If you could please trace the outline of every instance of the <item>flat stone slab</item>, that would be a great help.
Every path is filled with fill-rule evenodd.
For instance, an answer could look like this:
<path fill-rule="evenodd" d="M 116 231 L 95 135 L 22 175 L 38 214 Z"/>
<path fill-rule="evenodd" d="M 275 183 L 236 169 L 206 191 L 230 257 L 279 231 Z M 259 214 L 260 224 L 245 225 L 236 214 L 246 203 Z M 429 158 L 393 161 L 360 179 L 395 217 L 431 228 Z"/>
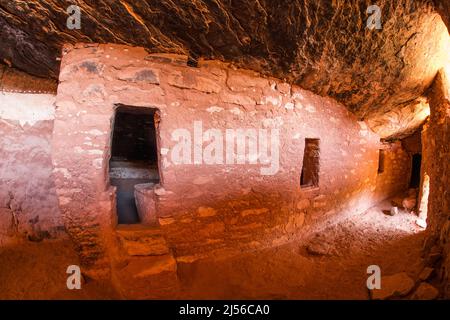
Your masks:
<path fill-rule="evenodd" d="M 311 255 L 316 256 L 328 256 L 337 255 L 338 253 L 336 249 L 334 244 L 328 239 L 327 239 L 320 237 L 316 237 L 309 242 L 306 247 L 307 252 Z"/>
<path fill-rule="evenodd" d="M 436 288 L 429 284 L 425 282 L 422 282 L 415 292 L 413 294 L 411 298 L 411 299 L 416 300 L 433 300 L 437 298 L 439 294 L 439 292 Z"/>
<path fill-rule="evenodd" d="M 117 230 L 118 237 L 122 245 L 130 256 L 154 256 L 165 255 L 170 252 L 165 239 L 161 233 L 159 228 L 137 225 L 127 225 L 125 226 L 120 226 Z"/>
<path fill-rule="evenodd" d="M 419 279 L 422 281 L 426 281 L 430 278 L 434 271 L 434 268 L 426 267 L 420 272 Z"/>
<path fill-rule="evenodd" d="M 132 260 L 124 270 L 128 273 L 134 278 L 144 278 L 149 277 L 163 273 L 163 272 L 176 273 L 177 269 L 177 265 L 175 260 L 172 255 L 163 255 L 165 256 L 150 257 L 146 257 L 136 258 Z"/>
<path fill-rule="evenodd" d="M 414 280 L 407 275 L 408 274 L 404 273 L 400 273 L 388 276 L 381 277 L 381 289 L 374 289 L 370 291 L 372 299 L 377 300 L 383 300 L 395 297 L 405 296 L 410 293 L 413 288 L 415 284 Z"/>

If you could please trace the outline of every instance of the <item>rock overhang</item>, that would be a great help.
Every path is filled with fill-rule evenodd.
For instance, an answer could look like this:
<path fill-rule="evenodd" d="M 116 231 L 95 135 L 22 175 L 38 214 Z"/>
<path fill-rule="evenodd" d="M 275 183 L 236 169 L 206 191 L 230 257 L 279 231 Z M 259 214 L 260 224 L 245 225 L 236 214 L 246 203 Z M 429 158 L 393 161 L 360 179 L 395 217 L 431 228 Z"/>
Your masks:
<path fill-rule="evenodd" d="M 379 124 L 369 126 L 385 138 L 399 137 L 416 129 L 422 114 L 415 114 L 416 107 L 438 70 L 448 63 L 449 36 L 445 24 L 449 21 L 446 1 L 421 1 L 403 0 L 395 6 L 389 1 L 379 1 L 382 29 L 366 29 L 369 1 L 300 1 L 285 3 L 260 1 L 255 3 L 243 1 L 236 3 L 202 1 L 188 4 L 180 1 L 143 2 L 135 0 L 121 1 L 80 1 L 81 29 L 68 30 L 66 26 L 68 2 L 32 1 L 10 1 L 0 5 L 0 21 L 3 44 L 0 48 L 0 60 L 27 73 L 46 78 L 58 79 L 60 52 L 64 43 L 90 42 L 99 43 L 114 43 L 143 47 L 150 52 L 181 54 L 194 58 L 215 59 L 229 62 L 239 68 L 247 68 L 294 83 L 317 94 L 331 97 L 343 104 L 361 119 L 373 123 L 383 122 L 383 126 L 398 126 L 393 130 L 379 129 Z M 406 115 L 407 121 L 388 122 L 392 113 Z"/>

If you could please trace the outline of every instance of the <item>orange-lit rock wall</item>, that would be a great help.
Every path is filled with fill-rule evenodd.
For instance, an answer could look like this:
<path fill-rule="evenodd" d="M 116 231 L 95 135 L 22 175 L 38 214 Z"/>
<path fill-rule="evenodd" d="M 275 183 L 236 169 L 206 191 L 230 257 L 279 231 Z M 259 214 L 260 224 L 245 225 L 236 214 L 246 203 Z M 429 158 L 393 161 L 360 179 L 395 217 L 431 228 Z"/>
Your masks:
<path fill-rule="evenodd" d="M 428 201 L 428 224 L 430 228 L 432 236 L 429 243 L 438 245 L 431 249 L 431 254 L 441 254 L 440 269 L 439 275 L 443 285 L 443 291 L 447 298 L 450 297 L 450 193 L 449 189 L 450 181 L 450 80 L 448 71 L 441 70 L 436 77 L 429 95 L 430 103 L 430 118 L 424 129 L 422 136 L 423 142 L 424 172 L 428 174 L 430 178 L 430 191 Z"/>
<path fill-rule="evenodd" d="M 53 142 L 54 172 L 60 207 L 69 232 L 78 244 L 84 262 L 89 265 L 99 261 L 107 263 L 108 249 L 115 246 L 114 228 L 116 223 L 114 192 L 108 181 L 108 161 L 110 153 L 112 121 L 116 104 L 156 108 L 160 111 L 159 138 L 161 185 L 155 190 L 158 221 L 178 259 L 190 259 L 213 250 L 231 250 L 281 244 L 297 235 L 321 228 L 324 224 L 347 213 L 356 214 L 372 206 L 376 202 L 405 187 L 405 175 L 394 168 L 395 176 L 389 176 L 390 164 L 400 167 L 405 157 L 398 145 L 388 147 L 380 145 L 379 138 L 342 106 L 331 99 L 320 97 L 309 92 L 274 79 L 263 78 L 250 71 L 236 70 L 231 66 L 212 61 L 200 61 L 198 68 L 186 66 L 186 61 L 179 56 L 149 55 L 144 49 L 113 45 L 80 45 L 65 48 L 62 63 L 57 98 Z M 272 175 L 261 175 L 261 168 L 271 165 L 247 164 L 175 164 L 172 156 L 178 141 L 173 139 L 172 134 L 184 128 L 194 137 L 194 124 L 197 120 L 202 122 L 202 130 L 217 129 L 225 135 L 226 129 L 256 129 L 279 130 L 279 170 Z M 300 180 L 305 138 L 320 138 L 320 180 L 318 188 L 300 188 Z M 377 173 L 379 148 L 388 148 L 385 174 L 381 182 Z"/>
<path fill-rule="evenodd" d="M 380 149 L 384 151 L 384 172 L 377 174 L 376 191 L 376 196 L 380 201 L 388 197 L 396 196 L 400 192 L 408 189 L 411 171 L 411 154 L 409 154 L 400 141 L 395 141 L 397 142 L 382 144 Z"/>

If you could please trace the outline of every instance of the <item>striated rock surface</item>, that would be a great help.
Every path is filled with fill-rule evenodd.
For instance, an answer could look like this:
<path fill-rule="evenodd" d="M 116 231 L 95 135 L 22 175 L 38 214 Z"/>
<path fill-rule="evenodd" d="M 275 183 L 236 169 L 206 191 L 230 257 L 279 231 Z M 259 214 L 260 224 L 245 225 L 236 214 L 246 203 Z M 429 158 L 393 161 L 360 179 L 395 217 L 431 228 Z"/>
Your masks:
<path fill-rule="evenodd" d="M 400 139 L 409 136 L 422 125 L 429 115 L 430 113 L 429 105 L 427 99 L 421 97 L 414 101 L 409 102 L 394 109 L 388 112 L 370 117 L 367 122 L 369 127 L 375 132 L 379 134 L 381 138 L 388 139 L 395 138 Z"/>
<path fill-rule="evenodd" d="M 372 3 L 367 0 L 310 1 L 306 0 L 290 1 L 202 1 L 188 2 L 179 0 L 146 1 L 132 0 L 110 1 L 75 1 L 81 10 L 81 29 L 69 30 L 66 25 L 68 16 L 67 9 L 74 1 L 38 1 L 0 0 L 0 60 L 36 76 L 58 78 L 60 53 L 63 43 L 89 42 L 114 43 L 142 46 L 149 51 L 183 54 L 196 58 L 217 59 L 233 62 L 236 66 L 248 68 L 295 83 L 318 94 L 330 96 L 341 102 L 363 119 L 379 116 L 400 106 L 404 110 L 409 104 L 416 105 L 418 99 L 429 86 L 439 68 L 443 65 L 448 46 L 448 32 L 444 23 L 448 21 L 448 1 L 404 0 L 394 2 L 386 0 L 376 2 L 381 10 L 381 30 L 366 28 L 368 16 L 367 9 Z M 408 131 L 417 127 L 414 122 L 405 124 Z"/>
<path fill-rule="evenodd" d="M 51 94 L 55 95 L 57 90 L 57 81 L 53 79 L 47 79 L 29 75 L 14 68 L 10 68 L 4 65 L 0 65 L 0 92 L 30 93 L 33 94 Z"/>
<path fill-rule="evenodd" d="M 169 254 L 169 249 L 166 242 L 159 229 L 136 224 L 137 225 L 120 225 L 117 229 L 119 239 L 126 252 L 131 256 L 155 256 Z"/>

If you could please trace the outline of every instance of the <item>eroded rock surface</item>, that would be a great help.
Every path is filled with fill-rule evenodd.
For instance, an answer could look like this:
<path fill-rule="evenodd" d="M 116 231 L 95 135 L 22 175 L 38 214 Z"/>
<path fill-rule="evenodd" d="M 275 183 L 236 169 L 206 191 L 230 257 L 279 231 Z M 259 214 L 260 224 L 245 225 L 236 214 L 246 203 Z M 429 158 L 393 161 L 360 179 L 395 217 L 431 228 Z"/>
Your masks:
<path fill-rule="evenodd" d="M 448 22 L 448 5 L 446 1 L 402 0 L 395 3 L 386 0 L 376 2 L 381 10 L 381 30 L 366 28 L 368 16 L 367 9 L 372 3 L 366 0 L 312 1 L 303 0 L 283 3 L 271 1 L 205 1 L 185 2 L 180 0 L 143 2 L 138 0 L 106 1 L 77 1 L 81 11 L 81 29 L 69 30 L 65 24 L 69 15 L 66 11 L 73 1 L 36 1 L 0 0 L 0 60 L 34 75 L 57 78 L 59 71 L 59 57 L 63 43 L 89 42 L 114 43 L 143 46 L 149 51 L 183 54 L 196 58 L 219 59 L 232 62 L 239 67 L 250 68 L 297 84 L 316 93 L 333 97 L 364 119 L 382 114 L 415 102 L 429 86 L 445 58 L 448 34 L 444 21 Z"/>

